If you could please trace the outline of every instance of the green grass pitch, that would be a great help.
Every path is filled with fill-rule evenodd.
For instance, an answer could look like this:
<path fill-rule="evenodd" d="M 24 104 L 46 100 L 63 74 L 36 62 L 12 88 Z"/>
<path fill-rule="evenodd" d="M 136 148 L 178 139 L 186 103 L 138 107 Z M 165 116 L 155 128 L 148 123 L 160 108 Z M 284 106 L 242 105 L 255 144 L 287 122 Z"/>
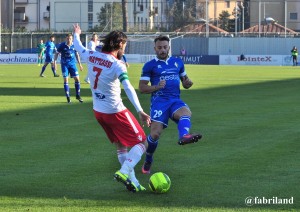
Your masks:
<path fill-rule="evenodd" d="M 53 78 L 49 66 L 45 72 L 46 78 L 39 78 L 40 67 L 33 65 L 0 65 L 0 211 L 160 211 L 280 211 L 284 210 L 300 211 L 300 67 L 233 66 L 212 66 L 186 65 L 187 73 L 194 83 L 191 89 L 182 91 L 182 98 L 192 109 L 192 131 L 204 133 L 203 141 L 181 147 L 177 143 L 177 127 L 172 121 L 161 137 L 155 156 L 152 172 L 164 171 L 171 179 L 172 185 L 168 193 L 160 195 L 154 194 L 149 191 L 134 194 L 129 192 L 120 184 L 113 180 L 113 174 L 119 167 L 115 148 L 108 140 L 93 116 L 91 97 L 89 86 L 83 80 L 87 70 L 81 73 L 81 93 L 84 100 L 83 105 L 76 101 L 73 80 L 69 80 L 73 104 L 67 104 L 64 95 L 62 78 Z M 248 196 L 263 198 L 293 198 L 293 204 L 284 205 L 268 204 L 246 206 L 245 200 Z M 129 76 L 133 86 L 137 89 L 142 64 L 130 64 Z M 146 188 L 149 177 L 141 173 L 141 161 L 136 167 L 136 176 Z M 149 111 L 149 95 L 137 93 L 145 111 Z M 134 113 L 133 108 L 123 91 L 124 104 Z M 148 134 L 150 129 L 144 129 Z"/>

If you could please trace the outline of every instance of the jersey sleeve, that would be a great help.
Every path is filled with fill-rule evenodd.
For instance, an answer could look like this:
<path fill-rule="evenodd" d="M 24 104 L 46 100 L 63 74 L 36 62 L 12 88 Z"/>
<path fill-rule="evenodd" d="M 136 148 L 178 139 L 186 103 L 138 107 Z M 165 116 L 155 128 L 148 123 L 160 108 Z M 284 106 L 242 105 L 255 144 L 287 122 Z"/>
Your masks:
<path fill-rule="evenodd" d="M 116 66 L 114 67 L 119 80 L 122 84 L 124 88 L 124 90 L 128 98 L 135 108 L 137 112 L 143 111 L 136 93 L 134 88 L 133 87 L 130 82 L 125 64 L 121 61 L 117 61 L 116 64 Z"/>
<path fill-rule="evenodd" d="M 80 40 L 80 38 L 79 34 L 75 33 L 74 34 L 74 40 L 73 42 L 75 50 L 76 50 L 85 61 L 87 61 L 89 56 L 89 50 L 83 46 Z"/>
<path fill-rule="evenodd" d="M 187 75 L 185 71 L 185 67 L 184 64 L 182 60 L 178 58 L 179 62 L 178 60 L 179 68 L 179 73 L 180 77 L 183 77 Z"/>
<path fill-rule="evenodd" d="M 56 52 L 61 53 L 62 49 L 62 45 L 63 46 L 61 42 L 58 46 L 58 49 L 57 47 Z"/>
<path fill-rule="evenodd" d="M 151 71 L 152 69 L 149 62 L 147 63 L 143 66 L 140 80 L 143 80 L 150 81 L 151 77 Z"/>

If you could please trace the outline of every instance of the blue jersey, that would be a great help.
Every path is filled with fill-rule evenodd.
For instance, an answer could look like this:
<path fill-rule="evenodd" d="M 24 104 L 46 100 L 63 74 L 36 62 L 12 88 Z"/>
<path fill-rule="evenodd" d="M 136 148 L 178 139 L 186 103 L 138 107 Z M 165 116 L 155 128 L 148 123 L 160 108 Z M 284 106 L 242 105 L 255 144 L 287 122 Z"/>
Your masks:
<path fill-rule="evenodd" d="M 56 47 L 54 43 L 55 42 L 49 41 L 47 41 L 45 45 L 45 52 L 46 56 L 53 56 L 54 52 L 55 54 Z"/>
<path fill-rule="evenodd" d="M 73 44 L 73 42 L 71 46 L 68 46 L 66 42 L 64 42 L 60 44 L 57 50 L 57 52 L 61 54 L 61 63 L 64 64 L 76 64 L 76 56 L 75 58 L 76 52 Z"/>
<path fill-rule="evenodd" d="M 165 61 L 163 60 L 159 60 L 156 56 L 156 58 L 146 63 L 143 68 L 142 73 L 140 80 L 145 80 L 150 81 L 151 85 L 158 85 L 159 81 L 164 80 L 166 81 L 166 85 L 164 88 L 152 93 L 151 101 L 158 98 L 168 99 L 179 98 L 180 96 L 180 77 L 186 76 L 186 74 L 183 62 L 180 58 L 170 57 Z"/>

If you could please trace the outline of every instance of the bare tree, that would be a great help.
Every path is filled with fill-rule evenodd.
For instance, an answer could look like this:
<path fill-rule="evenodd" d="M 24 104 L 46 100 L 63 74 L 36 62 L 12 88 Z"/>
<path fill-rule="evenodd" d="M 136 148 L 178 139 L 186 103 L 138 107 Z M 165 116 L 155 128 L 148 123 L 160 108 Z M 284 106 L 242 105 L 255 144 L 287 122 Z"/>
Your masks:
<path fill-rule="evenodd" d="M 122 7 L 123 23 L 123 31 L 126 32 L 127 32 L 128 20 L 127 4 L 127 0 L 122 0 Z"/>

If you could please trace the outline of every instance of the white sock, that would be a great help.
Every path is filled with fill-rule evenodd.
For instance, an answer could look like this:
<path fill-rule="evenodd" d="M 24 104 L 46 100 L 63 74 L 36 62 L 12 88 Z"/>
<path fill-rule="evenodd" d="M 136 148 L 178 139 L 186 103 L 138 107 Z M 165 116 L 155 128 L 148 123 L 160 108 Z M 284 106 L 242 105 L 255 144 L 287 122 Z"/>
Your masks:
<path fill-rule="evenodd" d="M 117 150 L 117 156 L 119 161 L 121 165 L 121 167 L 126 159 L 127 155 L 128 154 L 127 149 L 120 149 L 122 150 Z"/>
<path fill-rule="evenodd" d="M 117 153 L 118 159 L 121 165 L 122 166 L 124 162 L 125 161 L 128 154 L 127 149 L 123 149 L 121 150 L 117 150 Z M 133 168 L 131 172 L 130 170 L 129 177 L 129 178 L 137 187 L 139 184 L 139 182 L 135 176 L 135 172 Z"/>
<path fill-rule="evenodd" d="M 134 168 L 136 164 L 140 161 L 143 154 L 145 153 L 146 149 L 144 145 L 145 144 L 139 143 L 132 147 L 130 151 L 128 152 L 127 157 L 122 166 L 120 170 L 121 173 L 129 175 L 130 173 Z"/>

